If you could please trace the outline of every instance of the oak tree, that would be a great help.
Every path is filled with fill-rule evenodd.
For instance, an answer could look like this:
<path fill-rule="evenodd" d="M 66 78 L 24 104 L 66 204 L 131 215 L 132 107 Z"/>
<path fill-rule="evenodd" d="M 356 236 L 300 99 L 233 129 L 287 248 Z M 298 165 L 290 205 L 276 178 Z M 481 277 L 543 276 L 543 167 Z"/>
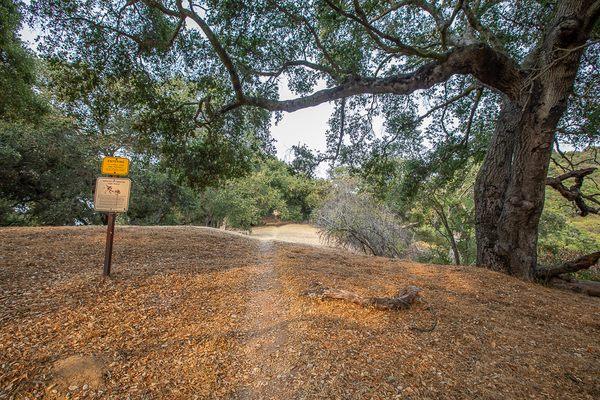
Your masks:
<path fill-rule="evenodd" d="M 311 0 L 307 1 L 199 0 L 68 0 L 62 1 L 40 0 L 32 2 L 31 11 L 45 39 L 40 50 L 49 56 L 71 61 L 92 60 L 95 67 L 125 75 L 141 71 L 155 81 L 180 77 L 196 85 L 195 95 L 164 113 L 188 110 L 195 134 L 216 128 L 228 129 L 245 124 L 264 126 L 270 113 L 291 112 L 329 102 L 336 103 L 328 141 L 334 156 L 340 157 L 350 150 L 384 153 L 391 147 L 409 147 L 424 141 L 436 150 L 442 142 L 446 159 L 461 158 L 461 150 L 488 143 L 475 186 L 477 264 L 528 279 L 536 275 L 536 252 L 538 225 L 543 206 L 548 167 L 555 139 L 560 134 L 575 135 L 592 131 L 590 141 L 597 141 L 597 121 L 589 117 L 597 107 L 598 47 L 600 0 L 501 1 L 465 0 L 446 1 L 424 0 Z M 373 114 L 384 118 L 384 137 L 375 137 L 371 123 Z M 279 99 L 277 86 L 286 81 L 297 98 Z"/>

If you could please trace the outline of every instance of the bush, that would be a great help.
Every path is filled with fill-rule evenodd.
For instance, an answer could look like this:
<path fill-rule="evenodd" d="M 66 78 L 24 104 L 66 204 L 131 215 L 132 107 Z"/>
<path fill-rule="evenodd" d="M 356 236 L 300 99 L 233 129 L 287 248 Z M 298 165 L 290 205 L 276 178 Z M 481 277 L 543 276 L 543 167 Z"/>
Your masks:
<path fill-rule="evenodd" d="M 320 202 L 324 185 L 322 181 L 311 179 L 304 176 L 292 173 L 284 163 L 275 159 L 267 159 L 257 163 L 256 169 L 247 176 L 228 180 L 215 188 L 208 188 L 203 192 L 201 201 L 206 225 L 216 227 L 223 226 L 248 230 L 257 225 L 277 211 L 282 221 L 307 221 L 314 207 Z"/>
<path fill-rule="evenodd" d="M 122 222 L 134 225 L 169 225 L 192 224 L 201 223 L 200 201 L 196 192 L 183 182 L 179 181 L 167 171 L 161 169 L 159 164 L 139 158 L 132 159 L 130 177 L 132 181 L 131 196 L 128 213 L 122 214 Z"/>
<path fill-rule="evenodd" d="M 325 202 L 313 213 L 313 220 L 316 226 L 320 228 L 325 239 L 331 243 L 368 254 L 396 258 L 402 257 L 410 244 L 412 235 L 407 229 L 402 226 L 398 218 L 385 206 L 377 202 L 370 194 L 359 191 L 356 181 L 351 178 L 346 177 L 333 181 L 330 193 Z"/>

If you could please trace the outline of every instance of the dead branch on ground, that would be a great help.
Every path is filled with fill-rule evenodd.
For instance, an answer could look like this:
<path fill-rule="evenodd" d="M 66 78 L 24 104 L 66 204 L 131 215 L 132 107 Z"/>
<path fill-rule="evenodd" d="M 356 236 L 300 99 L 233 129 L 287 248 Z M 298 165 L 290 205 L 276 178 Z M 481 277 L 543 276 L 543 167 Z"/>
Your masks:
<path fill-rule="evenodd" d="M 328 287 L 319 282 L 315 282 L 311 287 L 302 294 L 311 298 L 315 298 L 323 300 L 328 299 L 344 300 L 366 307 L 370 307 L 381 310 L 396 310 L 409 308 L 419 297 L 419 293 L 422 289 L 412 285 L 400 290 L 396 296 L 392 297 L 364 297 L 352 292 L 346 290 Z"/>

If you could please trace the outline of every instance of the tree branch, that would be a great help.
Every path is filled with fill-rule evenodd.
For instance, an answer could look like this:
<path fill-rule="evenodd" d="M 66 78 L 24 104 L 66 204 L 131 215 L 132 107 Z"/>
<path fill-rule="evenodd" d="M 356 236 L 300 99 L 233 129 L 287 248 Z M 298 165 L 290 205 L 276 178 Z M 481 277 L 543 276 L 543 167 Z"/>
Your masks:
<path fill-rule="evenodd" d="M 539 269 L 536 273 L 537 278 L 546 281 L 550 280 L 551 278 L 559 276 L 563 274 L 569 273 L 576 272 L 580 270 L 588 268 L 595 265 L 600 259 L 600 251 L 598 251 L 593 253 L 582 256 L 574 260 L 567 262 L 559 267 Z"/>
<path fill-rule="evenodd" d="M 363 26 L 366 32 L 375 42 L 383 50 L 390 53 L 401 53 L 401 54 L 418 56 L 431 59 L 438 59 L 443 58 L 443 54 L 432 52 L 407 45 L 397 38 L 383 32 L 368 22 L 368 19 L 357 0 L 353 2 L 355 10 L 358 15 L 356 15 L 346 11 L 329 0 L 325 0 L 328 6 L 341 15 Z M 394 44 L 394 46 L 389 46 L 381 40 L 384 39 Z"/>
<path fill-rule="evenodd" d="M 429 88 L 438 83 L 444 82 L 454 75 L 462 75 L 471 74 L 484 84 L 506 94 L 510 99 L 518 96 L 523 74 L 513 61 L 503 54 L 496 51 L 486 45 L 478 44 L 458 48 L 446 55 L 443 61 L 435 61 L 421 67 L 412 73 L 401 74 L 382 78 L 352 77 L 336 87 L 321 90 L 307 96 L 289 100 L 275 100 L 259 97 L 247 97 L 236 103 L 259 107 L 272 111 L 285 111 L 290 112 L 318 105 L 322 103 L 362 94 L 392 94 L 405 95 L 410 94 L 417 90 Z"/>
<path fill-rule="evenodd" d="M 323 300 L 328 299 L 344 300 L 365 307 L 369 307 L 381 310 L 397 310 L 409 308 L 413 303 L 419 299 L 422 289 L 415 286 L 409 286 L 399 291 L 397 295 L 393 297 L 364 297 L 349 291 L 325 286 L 319 282 L 314 282 L 312 287 L 302 293 L 306 296 Z"/>
<path fill-rule="evenodd" d="M 473 84 L 468 86 L 464 91 L 433 107 L 426 112 L 426 113 L 422 115 L 417 118 L 417 123 L 423 120 L 432 114 L 436 111 L 442 108 L 446 107 L 455 102 L 467 96 L 480 86 Z"/>
<path fill-rule="evenodd" d="M 333 57 L 325 47 L 322 42 L 319 35 L 315 29 L 310 23 L 306 17 L 296 15 L 291 12 L 284 7 L 280 5 L 278 1 L 274 0 L 268 1 L 281 12 L 285 14 L 289 18 L 293 21 L 297 23 L 302 23 L 306 28 L 314 39 L 316 47 L 323 53 L 324 58 L 328 61 L 332 68 L 329 68 L 329 72 L 332 77 L 337 77 L 340 72 L 340 68 L 335 61 Z"/>
<path fill-rule="evenodd" d="M 250 69 L 251 73 L 262 76 L 277 77 L 279 76 L 288 69 L 292 67 L 301 66 L 305 67 L 334 76 L 336 75 L 336 71 L 326 66 L 308 61 L 304 60 L 285 61 L 276 71 L 261 71 Z"/>
<path fill-rule="evenodd" d="M 479 87 L 477 90 L 476 94 L 475 99 L 471 108 L 467 123 L 465 130 L 465 134 L 463 139 L 462 141 L 466 146 L 468 143 L 473 120 L 475 116 L 475 113 L 479 105 L 479 103 L 481 99 L 483 91 L 483 88 Z"/>
<path fill-rule="evenodd" d="M 600 208 L 594 208 L 586 204 L 585 200 L 591 201 L 600 205 L 600 202 L 591 196 L 587 196 L 580 191 L 585 177 L 595 172 L 597 168 L 593 167 L 577 170 L 569 171 L 556 177 L 547 177 L 546 184 L 559 192 L 566 199 L 573 202 L 579 210 L 579 214 L 583 217 L 591 213 L 596 214 L 600 213 Z M 563 181 L 574 178 L 576 183 L 569 188 L 564 185 Z"/>
<path fill-rule="evenodd" d="M 184 17 L 192 19 L 200 28 L 207 38 L 229 75 L 235 95 L 235 101 L 222 107 L 215 115 L 219 115 L 245 105 L 258 107 L 271 111 L 285 111 L 290 112 L 318 105 L 322 103 L 362 94 L 390 94 L 407 95 L 417 90 L 429 88 L 438 83 L 446 81 L 454 75 L 472 75 L 483 84 L 503 93 L 513 100 L 518 98 L 525 74 L 511 58 L 483 43 L 473 44 L 456 48 L 444 54 L 426 54 L 409 46 L 406 47 L 395 38 L 381 32 L 369 24 L 358 2 L 354 2 L 355 8 L 361 17 L 346 12 L 330 1 L 325 0 L 332 8 L 360 23 L 371 33 L 391 41 L 408 54 L 436 59 L 412 72 L 379 78 L 349 76 L 337 86 L 318 91 L 310 95 L 288 100 L 277 100 L 245 94 L 240 78 L 234 63 L 217 36 L 203 18 L 194 11 L 194 4 L 190 2 L 191 9 L 184 8 L 180 0 L 176 1 L 177 9 L 170 9 L 160 2 L 152 0 L 142 0 L 147 6 L 154 7 L 169 16 L 180 18 Z M 296 62 L 290 61 L 288 66 L 295 64 L 313 67 L 333 76 L 330 71 L 308 61 Z"/>

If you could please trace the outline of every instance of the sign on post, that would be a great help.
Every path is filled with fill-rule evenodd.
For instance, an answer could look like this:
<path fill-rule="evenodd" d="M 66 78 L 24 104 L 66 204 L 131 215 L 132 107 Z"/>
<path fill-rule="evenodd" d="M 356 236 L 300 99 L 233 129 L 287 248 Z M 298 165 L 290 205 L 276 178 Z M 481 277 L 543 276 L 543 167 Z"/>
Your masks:
<path fill-rule="evenodd" d="M 115 222 L 117 212 L 125 212 L 128 208 L 131 183 L 130 178 L 119 178 L 114 176 L 126 176 L 129 171 L 129 159 L 121 157 L 106 157 L 102 159 L 101 170 L 101 174 L 112 175 L 112 177 L 99 177 L 96 181 L 96 187 L 94 197 L 94 210 L 101 212 L 107 212 L 107 232 L 103 272 L 104 276 L 110 276 Z"/>
<path fill-rule="evenodd" d="M 125 178 L 99 177 L 96 181 L 96 186 L 94 198 L 94 208 L 96 211 L 113 213 L 127 211 L 128 207 L 131 184 L 131 179 Z"/>
<path fill-rule="evenodd" d="M 104 157 L 102 161 L 101 168 L 101 173 L 106 175 L 123 176 L 128 175 L 129 169 L 129 159 L 122 157 Z"/>

